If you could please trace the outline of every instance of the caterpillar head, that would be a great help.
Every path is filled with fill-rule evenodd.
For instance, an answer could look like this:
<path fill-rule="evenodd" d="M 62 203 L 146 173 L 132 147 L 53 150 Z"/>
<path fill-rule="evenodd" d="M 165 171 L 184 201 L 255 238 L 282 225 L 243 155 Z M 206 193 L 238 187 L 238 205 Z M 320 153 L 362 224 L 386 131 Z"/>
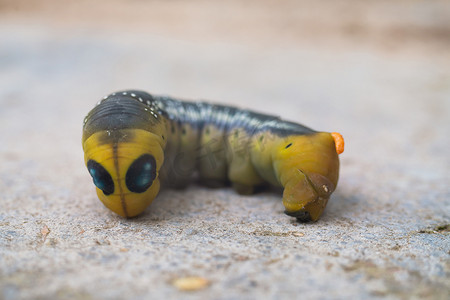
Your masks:
<path fill-rule="evenodd" d="M 86 165 L 96 187 L 97 195 L 104 205 L 119 215 L 126 217 L 132 217 L 142 213 L 158 194 L 160 186 L 158 175 L 163 161 L 163 153 L 160 138 L 154 134 L 140 129 L 123 129 L 114 131 L 103 131 L 95 133 L 84 142 L 85 158 Z"/>

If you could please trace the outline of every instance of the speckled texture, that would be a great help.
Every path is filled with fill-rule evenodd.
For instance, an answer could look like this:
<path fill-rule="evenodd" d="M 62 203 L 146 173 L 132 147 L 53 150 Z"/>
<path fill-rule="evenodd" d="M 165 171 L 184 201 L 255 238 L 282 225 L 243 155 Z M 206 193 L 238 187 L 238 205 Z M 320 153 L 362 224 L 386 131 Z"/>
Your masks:
<path fill-rule="evenodd" d="M 274 299 L 303 297 L 311 299 L 412 298 L 445 299 L 450 295 L 449 179 L 450 117 L 450 59 L 447 40 L 427 40 L 429 47 L 406 38 L 406 47 L 394 42 L 392 51 L 379 45 L 357 44 L 350 38 L 336 47 L 313 45 L 304 41 L 267 44 L 261 36 L 245 42 L 228 37 L 215 40 L 151 29 L 147 32 L 119 29 L 97 28 L 91 24 L 80 26 L 41 20 L 31 27 L 29 19 L 5 14 L 8 18 L 0 18 L 0 262 L 0 298 L 5 299 L 132 299 Z M 282 116 L 319 130 L 341 132 L 346 140 L 346 149 L 341 158 L 341 175 L 338 189 L 333 195 L 323 216 L 317 223 L 301 224 L 284 215 L 280 193 L 263 193 L 252 196 L 238 196 L 231 188 L 214 190 L 193 185 L 184 191 L 164 191 L 142 217 L 127 220 L 111 213 L 97 200 L 91 180 L 83 164 L 81 133 L 83 117 L 101 97 L 110 92 L 125 88 L 135 88 L 191 99 L 208 99 Z M 207 281 L 198 291 L 179 291 L 173 283 L 175 279 L 197 275 Z"/>

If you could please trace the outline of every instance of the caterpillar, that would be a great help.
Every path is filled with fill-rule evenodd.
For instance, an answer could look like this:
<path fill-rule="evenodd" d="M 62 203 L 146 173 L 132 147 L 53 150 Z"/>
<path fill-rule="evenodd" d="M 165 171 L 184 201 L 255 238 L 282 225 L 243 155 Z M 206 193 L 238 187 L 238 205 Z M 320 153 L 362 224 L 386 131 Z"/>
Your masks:
<path fill-rule="evenodd" d="M 284 189 L 282 199 L 286 214 L 302 221 L 314 221 L 318 220 L 337 184 L 339 173 L 339 155 L 344 149 L 343 137 L 338 133 L 318 132 L 302 125 L 282 120 L 277 117 L 223 105 L 183 101 L 164 96 L 158 96 L 136 90 L 128 90 L 110 94 L 97 103 L 84 119 L 82 141 L 85 163 L 95 185 L 98 197 L 106 207 L 123 217 L 132 217 L 142 213 L 158 194 L 161 186 L 183 188 L 195 178 L 207 186 L 218 187 L 231 184 L 239 194 L 251 194 L 264 185 L 280 186 Z"/>

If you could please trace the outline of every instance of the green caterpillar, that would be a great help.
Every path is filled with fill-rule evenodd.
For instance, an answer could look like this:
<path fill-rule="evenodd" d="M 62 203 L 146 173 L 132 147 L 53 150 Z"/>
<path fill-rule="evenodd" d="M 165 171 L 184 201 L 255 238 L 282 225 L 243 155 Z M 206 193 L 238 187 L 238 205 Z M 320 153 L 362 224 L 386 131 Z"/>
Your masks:
<path fill-rule="evenodd" d="M 121 216 L 132 217 L 142 213 L 158 194 L 161 185 L 179 188 L 186 186 L 195 177 L 208 186 L 222 186 L 229 183 L 240 193 L 247 194 L 253 193 L 255 188 L 268 184 L 284 187 L 283 202 L 286 214 L 302 221 L 317 220 L 321 215 L 331 194 L 336 188 L 339 171 L 339 158 L 344 146 L 342 136 L 337 133 L 318 132 L 301 125 L 281 120 L 280 118 L 231 107 L 200 102 L 185 102 L 166 97 L 156 96 L 140 91 L 120 91 L 103 98 L 84 120 L 82 143 L 85 156 L 85 163 L 97 189 L 97 195 L 104 205 Z"/>

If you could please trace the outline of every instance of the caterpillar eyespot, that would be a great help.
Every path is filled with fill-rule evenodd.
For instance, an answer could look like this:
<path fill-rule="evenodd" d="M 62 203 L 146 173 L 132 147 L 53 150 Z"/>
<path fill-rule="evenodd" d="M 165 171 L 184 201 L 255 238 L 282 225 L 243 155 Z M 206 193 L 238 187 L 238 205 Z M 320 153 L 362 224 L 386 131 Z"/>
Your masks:
<path fill-rule="evenodd" d="M 269 184 L 283 187 L 283 202 L 286 214 L 302 221 L 317 221 L 322 214 L 330 196 L 336 188 L 339 172 L 339 155 L 344 149 L 344 140 L 339 133 L 318 132 L 302 125 L 282 120 L 277 117 L 239 109 L 235 107 L 198 102 L 189 102 L 133 90 L 113 93 L 103 98 L 88 114 L 83 122 L 83 135 L 82 142 L 86 165 L 96 187 L 98 196 L 105 206 L 121 216 L 130 217 L 141 214 L 159 193 L 160 185 L 179 188 L 184 187 L 195 178 L 208 186 L 222 186 L 229 183 L 241 194 L 252 193 L 257 187 Z"/>
<path fill-rule="evenodd" d="M 128 189 L 129 190 L 134 193 L 143 193 L 151 186 L 153 181 L 156 177 L 156 163 L 154 157 L 149 154 L 144 154 L 138 158 L 131 164 L 126 173 L 125 182 Z"/>
<path fill-rule="evenodd" d="M 93 181 L 96 187 L 101 190 L 104 194 L 105 195 L 109 195 L 113 193 L 114 191 L 114 184 L 110 174 L 108 172 L 104 167 L 95 161 L 90 159 L 87 163 L 87 167 L 89 172 L 93 179 Z"/>

